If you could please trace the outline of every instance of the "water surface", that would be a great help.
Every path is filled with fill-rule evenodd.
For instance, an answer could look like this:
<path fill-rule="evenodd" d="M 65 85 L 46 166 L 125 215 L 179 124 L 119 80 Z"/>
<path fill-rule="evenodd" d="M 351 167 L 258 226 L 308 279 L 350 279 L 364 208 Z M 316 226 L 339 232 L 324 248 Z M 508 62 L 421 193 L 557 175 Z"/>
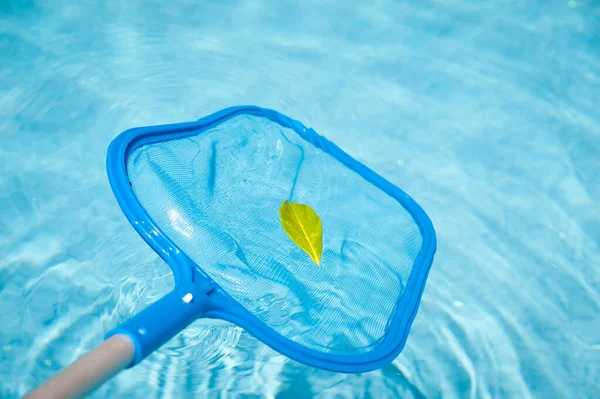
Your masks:
<path fill-rule="evenodd" d="M 281 356 L 236 327 L 212 321 L 198 322 L 135 368 L 126 371 L 94 394 L 95 398 L 219 397 L 336 398 L 593 397 L 600 380 L 600 161 L 600 41 L 600 9 L 596 1 L 443 1 L 415 2 L 383 0 L 369 4 L 232 1 L 117 2 L 7 1 L 0 4 L 0 302 L 0 396 L 15 399 L 100 342 L 105 332 L 170 289 L 169 268 L 145 244 L 123 216 L 108 186 L 104 165 L 107 146 L 119 132 L 132 127 L 193 120 L 231 105 L 250 104 L 273 108 L 305 123 L 408 192 L 431 216 L 438 235 L 438 250 L 419 312 L 402 355 L 382 370 L 358 375 L 337 374 L 306 367 Z"/>

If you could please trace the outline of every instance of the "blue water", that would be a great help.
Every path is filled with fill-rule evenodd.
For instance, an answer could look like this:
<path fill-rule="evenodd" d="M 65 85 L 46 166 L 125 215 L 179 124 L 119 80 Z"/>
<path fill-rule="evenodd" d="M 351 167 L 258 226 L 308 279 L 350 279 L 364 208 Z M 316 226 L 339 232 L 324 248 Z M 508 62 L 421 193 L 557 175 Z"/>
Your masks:
<path fill-rule="evenodd" d="M 105 332 L 168 291 L 172 283 L 169 269 L 135 232 L 121 212 L 108 185 L 104 165 L 107 146 L 118 133 L 131 127 L 193 120 L 230 105 L 253 104 L 276 109 L 314 128 L 413 196 L 431 216 L 438 235 L 438 251 L 415 323 L 402 354 L 385 369 L 358 375 L 337 374 L 306 367 L 281 356 L 236 327 L 216 321 L 197 322 L 140 365 L 119 375 L 91 397 L 374 398 L 593 398 L 600 386 L 600 118 L 600 6 L 597 1 L 441 1 L 314 2 L 203 1 L 6 1 L 0 1 L 0 371 L 0 398 L 17 398 L 99 343 Z"/>

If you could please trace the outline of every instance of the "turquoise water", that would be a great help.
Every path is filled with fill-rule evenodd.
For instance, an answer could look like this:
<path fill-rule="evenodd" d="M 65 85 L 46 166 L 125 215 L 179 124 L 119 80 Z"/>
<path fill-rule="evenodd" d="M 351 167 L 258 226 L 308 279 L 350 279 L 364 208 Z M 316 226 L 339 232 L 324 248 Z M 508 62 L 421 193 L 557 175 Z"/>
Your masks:
<path fill-rule="evenodd" d="M 438 235 L 438 251 L 415 323 L 402 354 L 383 370 L 357 375 L 336 374 L 307 367 L 281 356 L 236 327 L 216 321 L 197 322 L 140 365 L 125 372 L 93 394 L 93 398 L 216 398 L 398 398 L 593 398 L 600 385 L 600 121 L 600 4 L 596 1 L 441 1 L 419 2 L 379 1 L 371 3 L 320 2 L 310 7 L 299 2 L 167 2 L 19 1 L 0 1 L 0 382 L 0 398 L 16 398 L 100 342 L 105 332 L 169 290 L 171 283 L 168 267 L 144 243 L 123 216 L 108 186 L 104 165 L 107 146 L 118 133 L 131 127 L 192 120 L 231 105 L 254 104 L 275 109 L 304 122 L 411 194 L 431 216 Z"/>

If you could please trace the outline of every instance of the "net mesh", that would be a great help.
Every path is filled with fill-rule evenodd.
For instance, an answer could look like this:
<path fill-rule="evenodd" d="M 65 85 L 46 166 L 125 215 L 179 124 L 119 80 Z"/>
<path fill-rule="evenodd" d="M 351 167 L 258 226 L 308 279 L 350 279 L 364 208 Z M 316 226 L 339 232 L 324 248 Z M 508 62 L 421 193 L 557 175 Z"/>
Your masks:
<path fill-rule="evenodd" d="M 128 175 L 137 198 L 158 226 L 191 258 L 237 301 L 278 333 L 304 346 L 327 353 L 354 354 L 367 352 L 383 339 L 396 306 L 403 292 L 422 242 L 419 230 L 409 213 L 397 202 L 331 156 L 305 141 L 294 132 L 264 118 L 241 115 L 195 136 L 142 146 L 131 153 L 127 161 Z M 278 210 L 284 200 L 310 205 L 321 218 L 323 226 L 323 253 L 320 267 L 316 266 L 306 254 L 290 240 L 281 227 Z"/>

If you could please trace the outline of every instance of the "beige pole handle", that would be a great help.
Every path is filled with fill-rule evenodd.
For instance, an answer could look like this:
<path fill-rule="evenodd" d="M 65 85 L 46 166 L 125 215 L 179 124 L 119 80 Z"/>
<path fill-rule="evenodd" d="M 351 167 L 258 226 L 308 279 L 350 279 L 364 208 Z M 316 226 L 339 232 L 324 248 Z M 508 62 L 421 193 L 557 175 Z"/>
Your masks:
<path fill-rule="evenodd" d="M 91 351 L 79 359 L 55 376 L 27 394 L 21 399 L 69 399 L 82 398 L 93 391 L 133 362 L 135 351 L 134 345 L 130 338 L 120 333 L 112 336 Z"/>

